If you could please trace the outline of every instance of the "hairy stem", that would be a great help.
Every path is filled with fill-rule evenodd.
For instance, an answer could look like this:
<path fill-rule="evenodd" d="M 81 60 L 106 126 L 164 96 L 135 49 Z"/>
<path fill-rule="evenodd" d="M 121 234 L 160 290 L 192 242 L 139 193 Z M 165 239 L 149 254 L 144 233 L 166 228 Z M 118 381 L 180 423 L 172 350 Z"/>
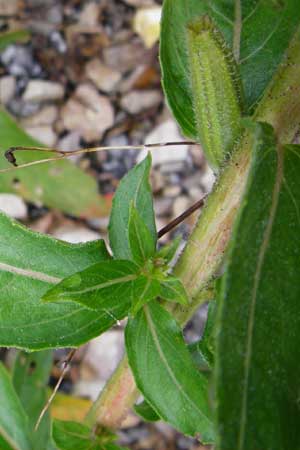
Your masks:
<path fill-rule="evenodd" d="M 174 305 L 168 308 L 182 326 L 188 321 L 197 307 L 212 296 L 210 284 L 223 259 L 229 240 L 234 220 L 243 194 L 251 159 L 252 136 L 250 131 L 245 131 L 241 138 L 239 146 L 217 182 L 201 214 L 199 221 L 191 235 L 184 251 L 174 269 L 174 274 L 181 279 L 191 300 L 189 305 L 185 307 Z M 284 143 L 291 141 L 299 128 L 300 120 L 300 87 L 299 82 L 300 46 L 299 32 L 297 33 L 281 65 L 270 86 L 255 113 L 253 120 L 269 123 L 274 127 L 278 140 Z M 129 368 L 127 359 L 125 356 L 116 371 L 88 414 L 86 421 L 90 425 L 101 423 L 104 427 L 117 428 L 138 396 L 133 377 Z"/>
<path fill-rule="evenodd" d="M 137 399 L 139 394 L 136 388 L 135 382 L 128 364 L 128 359 L 124 357 L 102 392 L 100 394 L 85 418 L 85 424 L 91 427 L 98 423 L 105 427 L 114 429 L 120 426 L 133 404 Z"/>

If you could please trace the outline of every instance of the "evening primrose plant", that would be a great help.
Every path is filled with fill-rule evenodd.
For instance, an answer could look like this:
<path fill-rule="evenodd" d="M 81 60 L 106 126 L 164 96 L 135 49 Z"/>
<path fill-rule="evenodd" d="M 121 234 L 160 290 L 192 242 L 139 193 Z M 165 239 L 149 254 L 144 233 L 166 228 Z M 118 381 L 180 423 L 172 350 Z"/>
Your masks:
<path fill-rule="evenodd" d="M 299 312 L 300 220 L 300 147 L 295 143 L 300 123 L 300 8 L 297 0 L 202 0 L 164 0 L 161 26 L 160 55 L 163 88 L 169 106 L 185 137 L 201 144 L 206 158 L 216 175 L 215 186 L 207 198 L 198 221 L 179 257 L 177 240 L 159 248 L 149 181 L 151 159 L 149 155 L 123 178 L 114 196 L 109 225 L 109 251 L 103 240 L 77 245 L 69 244 L 32 232 L 4 215 L 0 215 L 1 345 L 35 352 L 21 355 L 30 367 L 29 355 L 47 356 L 47 349 L 78 346 L 103 333 L 122 319 L 127 318 L 125 329 L 126 354 L 82 422 L 55 420 L 52 426 L 49 414 L 44 414 L 34 434 L 30 413 L 31 403 L 20 388 L 21 382 L 27 383 L 29 373 L 17 364 L 11 378 L 3 367 L 0 372 L 0 388 L 5 407 L 0 408 L 0 435 L 5 449 L 118 449 L 114 434 L 132 407 L 145 421 L 163 420 L 184 434 L 222 450 L 287 450 L 300 448 L 300 416 L 299 403 L 300 381 L 300 316 Z M 201 341 L 186 345 L 182 330 L 199 306 L 208 302 L 208 317 Z M 41 401 L 33 414 L 36 421 L 42 407 Z M 6 155 L 16 164 L 12 149 Z"/>

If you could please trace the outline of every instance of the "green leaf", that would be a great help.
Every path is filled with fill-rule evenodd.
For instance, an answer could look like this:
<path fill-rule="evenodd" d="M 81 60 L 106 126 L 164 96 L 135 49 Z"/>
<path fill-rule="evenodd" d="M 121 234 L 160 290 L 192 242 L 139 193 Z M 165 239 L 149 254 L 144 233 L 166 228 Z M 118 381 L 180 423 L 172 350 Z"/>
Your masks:
<path fill-rule="evenodd" d="M 189 302 L 188 296 L 184 287 L 181 281 L 177 278 L 170 276 L 166 279 L 166 280 L 162 282 L 161 287 L 161 291 L 160 295 L 162 299 L 178 303 L 185 305 L 187 305 Z"/>
<path fill-rule="evenodd" d="M 29 31 L 24 29 L 20 29 L 20 30 L 4 32 L 5 33 L 0 33 L 0 51 L 2 51 L 9 45 L 16 43 L 22 43 L 27 42 L 30 37 L 30 35 Z"/>
<path fill-rule="evenodd" d="M 139 416 L 146 421 L 151 422 L 155 422 L 160 420 L 160 418 L 158 415 L 149 404 L 144 400 L 143 402 L 134 406 L 134 412 Z"/>
<path fill-rule="evenodd" d="M 228 263 L 222 283 L 218 326 L 216 384 L 219 449 L 251 450 L 255 449 L 276 450 L 286 450 L 300 447 L 300 418 L 299 403 L 300 381 L 300 323 L 299 304 L 300 292 L 299 273 L 300 261 L 299 240 L 300 218 L 299 208 L 300 200 L 300 147 L 291 145 L 284 147 L 277 145 L 271 127 L 267 124 L 258 126 L 254 148 L 252 164 L 240 212 L 234 229 Z"/>
<path fill-rule="evenodd" d="M 85 217 L 101 216 L 107 212 L 108 206 L 103 198 L 99 195 L 96 181 L 90 176 L 86 174 L 69 161 L 64 160 L 30 167 L 21 170 L 11 171 L 0 175 L 0 192 L 11 192 L 19 195 L 32 202 L 40 203 L 52 208 L 56 208 L 76 216 Z M 9 114 L 0 108 L 0 151 L 3 152 L 10 147 L 19 146 L 42 146 L 36 141 L 27 135 L 16 123 Z M 18 152 L 18 164 L 53 157 L 53 153 L 49 153 L 32 151 L 33 152 Z M 0 159 L 0 169 L 12 167 L 3 156 Z"/>
<path fill-rule="evenodd" d="M 177 236 L 176 238 L 169 243 L 162 247 L 156 254 L 157 257 L 160 258 L 164 259 L 166 263 L 170 263 L 177 253 L 182 240 L 182 236 Z"/>
<path fill-rule="evenodd" d="M 10 378 L 4 366 L 0 362 L 0 396 L 1 400 L 0 405 L 0 448 L 4 450 L 32 450 L 28 425 L 28 420 L 20 401 L 14 389 Z"/>
<path fill-rule="evenodd" d="M 54 441 L 60 450 L 127 450 L 111 443 L 106 443 L 102 441 L 106 438 L 101 436 L 96 436 L 93 431 L 89 428 L 81 423 L 69 421 L 63 421 L 55 420 L 53 424 L 53 430 L 52 432 Z"/>
<path fill-rule="evenodd" d="M 138 312 L 135 318 L 129 320 L 126 329 L 126 347 L 130 365 L 138 387 L 149 404 L 161 418 L 168 422 L 184 434 L 193 435 L 200 433 L 203 440 L 210 443 L 213 438 L 213 431 L 208 400 L 208 383 L 206 377 L 199 373 L 193 363 L 191 357 L 183 339 L 181 329 L 169 313 L 156 302 L 151 302 Z"/>
<path fill-rule="evenodd" d="M 130 450 L 126 447 L 125 449 L 125 447 L 121 447 L 117 445 L 113 444 L 109 443 L 111 444 L 106 444 L 103 448 L 103 450 Z"/>
<path fill-rule="evenodd" d="M 132 202 L 153 237 L 156 236 L 156 230 L 151 189 L 149 182 L 149 177 L 151 165 L 151 157 L 150 153 L 141 163 L 137 165 L 122 179 L 114 196 L 109 226 L 109 234 L 110 244 L 115 258 L 122 259 L 132 259 L 132 255 L 130 247 L 128 233 L 130 214 L 130 207 Z"/>
<path fill-rule="evenodd" d="M 124 316 L 128 311 L 134 298 L 134 283 L 138 279 L 139 273 L 139 267 L 131 261 L 123 260 L 111 260 L 101 262 L 93 265 L 80 272 L 78 272 L 66 278 L 50 290 L 43 296 L 42 300 L 46 302 L 75 302 L 97 311 L 113 311 L 123 305 Z"/>
<path fill-rule="evenodd" d="M 82 244 L 69 244 L 31 231 L 0 213 L 0 308 L 1 313 L 0 328 L 0 345 L 35 350 L 56 347 L 78 346 L 87 341 L 97 336 L 110 327 L 115 321 L 114 317 L 118 318 L 124 314 L 124 307 L 120 303 L 112 313 L 101 311 L 96 313 L 73 303 L 62 302 L 58 304 L 42 303 L 40 299 L 50 287 L 56 284 L 64 278 L 95 263 L 109 259 L 103 240 Z"/>
<path fill-rule="evenodd" d="M 149 275 L 145 276 L 141 275 L 136 281 L 133 285 L 132 307 L 130 311 L 132 315 L 135 315 L 145 304 L 159 296 L 161 292 L 161 285 L 159 281 Z"/>
<path fill-rule="evenodd" d="M 52 435 L 57 447 L 61 450 L 105 450 L 105 447 L 103 446 L 99 437 L 95 436 L 93 432 L 86 426 L 77 422 L 65 421 L 54 420 L 53 425 Z"/>
<path fill-rule="evenodd" d="M 125 260 L 112 260 L 99 263 L 89 267 L 83 271 L 76 273 L 66 278 L 45 293 L 42 299 L 45 302 L 75 302 L 97 311 L 106 311 L 113 315 L 112 311 L 122 304 L 123 317 L 117 317 L 121 320 L 129 311 L 134 314 L 146 303 L 156 297 L 160 294 L 160 282 L 148 275 L 140 274 L 140 269 L 135 263 Z"/>
<path fill-rule="evenodd" d="M 130 209 L 128 231 L 129 243 L 132 256 L 133 259 L 137 264 L 142 265 L 149 259 L 154 255 L 156 248 L 157 234 L 152 234 L 144 221 L 135 207 L 132 202 Z"/>
<path fill-rule="evenodd" d="M 46 390 L 53 362 L 52 351 L 48 351 L 29 353 L 20 351 L 15 362 L 12 378 L 12 381 L 16 392 L 29 419 L 29 426 L 33 444 L 33 450 L 40 450 L 43 448 L 47 450 L 54 450 L 55 448 L 50 438 L 51 428 L 51 422 L 49 412 L 45 414 L 37 430 L 33 430 L 41 412 L 47 401 L 47 394 Z"/>
<path fill-rule="evenodd" d="M 300 10 L 298 0 L 273 1 L 263 0 L 249 0 L 224 2 L 223 0 L 164 0 L 161 28 L 160 58 L 162 67 L 163 85 L 171 110 L 186 136 L 197 138 L 196 123 L 193 105 L 193 94 L 191 87 L 186 38 L 186 30 L 189 23 L 205 14 L 210 16 L 224 36 L 227 43 L 233 50 L 239 65 L 245 96 L 245 112 L 249 113 L 260 98 L 273 76 L 282 59 L 292 37 L 300 21 Z M 242 9 L 240 14 L 237 5 Z"/>

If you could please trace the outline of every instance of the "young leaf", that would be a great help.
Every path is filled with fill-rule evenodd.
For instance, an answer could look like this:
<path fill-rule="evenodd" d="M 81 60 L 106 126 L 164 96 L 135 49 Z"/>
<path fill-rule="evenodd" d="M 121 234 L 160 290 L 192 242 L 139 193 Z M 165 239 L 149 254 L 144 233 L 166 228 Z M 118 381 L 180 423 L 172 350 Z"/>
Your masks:
<path fill-rule="evenodd" d="M 240 70 L 245 97 L 245 112 L 251 111 L 255 103 L 259 100 L 279 65 L 300 22 L 300 8 L 297 0 L 275 1 L 235 1 L 226 2 L 219 0 L 210 1 L 198 0 L 164 0 L 161 27 L 160 56 L 164 89 L 171 109 L 185 135 L 197 139 L 196 112 L 193 107 L 193 91 L 190 77 L 191 69 L 188 59 L 186 33 L 187 35 L 187 24 L 205 14 L 210 16 L 223 35 L 228 46 L 232 48 Z"/>
<path fill-rule="evenodd" d="M 142 306 L 159 296 L 161 292 L 161 285 L 159 281 L 149 275 L 150 276 L 145 276 L 141 275 L 136 281 L 133 286 L 132 303 L 131 314 L 134 315 L 139 311 Z"/>
<path fill-rule="evenodd" d="M 222 35 L 209 17 L 205 15 L 189 24 L 187 28 L 187 46 L 189 57 L 191 88 L 193 92 L 193 104 L 196 123 L 197 135 L 202 145 L 207 159 L 213 169 L 218 171 L 223 162 L 233 150 L 235 144 L 241 132 L 241 85 L 236 63 L 231 50 L 227 45 Z"/>
<path fill-rule="evenodd" d="M 161 283 L 161 291 L 160 295 L 162 299 L 178 303 L 185 305 L 187 305 L 189 301 L 187 294 L 183 285 L 179 279 L 174 277 L 169 276 L 166 280 Z"/>
<path fill-rule="evenodd" d="M 300 294 L 299 271 L 300 262 L 299 241 L 300 217 L 299 211 L 300 197 L 300 147 L 291 145 L 284 147 L 276 144 L 271 127 L 265 124 L 258 126 L 252 164 L 242 205 L 232 238 L 230 256 L 221 287 L 217 345 L 216 391 L 219 440 L 218 450 L 230 449 L 245 450 L 261 449 L 284 450 L 300 447 L 300 415 L 299 404 L 300 380 L 300 326 L 299 303 Z"/>
<path fill-rule="evenodd" d="M 77 271 L 83 270 L 89 266 L 98 262 L 110 259 L 103 240 L 82 244 L 69 244 L 29 230 L 0 213 L 0 302 L 1 312 L 0 335 L 0 345 L 36 350 L 55 347 L 77 346 L 97 336 L 110 327 L 115 322 L 115 318 L 123 317 L 126 312 L 126 307 L 121 302 L 113 312 L 114 317 L 107 311 L 95 312 L 74 303 L 62 302 L 58 304 L 43 303 L 39 300 L 50 288 L 66 277 Z"/>
<path fill-rule="evenodd" d="M 195 367 L 183 339 L 181 329 L 169 313 L 155 301 L 150 303 L 137 313 L 136 317 L 129 320 L 126 329 L 126 347 L 130 365 L 138 387 L 150 405 L 160 417 L 185 434 L 192 435 L 200 433 L 203 441 L 211 442 L 213 438 L 213 429 L 208 401 L 207 380 Z"/>
<path fill-rule="evenodd" d="M 32 445 L 29 432 L 28 423 L 28 419 L 17 395 L 14 389 L 10 378 L 4 366 L 0 362 L 0 396 L 1 400 L 0 405 L 0 448 L 4 450 L 32 450 Z"/>
<path fill-rule="evenodd" d="M 151 158 L 150 154 L 141 163 L 137 165 L 122 179 L 118 188 L 114 196 L 109 226 L 109 234 L 110 244 L 115 258 L 122 259 L 132 259 L 132 254 L 129 242 L 128 233 L 130 214 L 130 207 L 132 202 L 137 211 L 149 230 L 156 243 L 156 230 L 153 206 L 152 195 L 149 182 L 149 176 L 151 165 Z"/>
<path fill-rule="evenodd" d="M 150 422 L 155 422 L 160 420 L 160 418 L 158 415 L 149 404 L 144 400 L 143 402 L 134 406 L 134 412 L 144 420 Z"/>
<path fill-rule="evenodd" d="M 42 165 L 29 167 L 25 170 L 13 171 L 1 174 L 0 179 L 0 191 L 15 193 L 32 202 L 40 203 L 52 208 L 56 208 L 76 216 L 85 217 L 92 217 L 104 215 L 108 210 L 108 203 L 99 195 L 96 181 L 90 176 L 86 174 L 69 161 L 65 160 Z M 1 153 L 11 147 L 20 145 L 29 146 L 41 146 L 39 143 L 25 133 L 17 124 L 9 114 L 0 108 L 0 147 Z M 19 152 L 18 157 L 18 163 L 22 163 L 53 157 L 53 153 L 47 153 L 31 152 Z M 12 167 L 2 155 L 0 159 L 0 168 Z"/>
<path fill-rule="evenodd" d="M 12 377 L 12 381 L 16 392 L 29 419 L 29 427 L 33 443 L 32 450 L 40 450 L 43 448 L 46 450 L 55 450 L 54 446 L 50 437 L 51 429 L 51 425 L 50 416 L 48 411 L 44 416 L 37 430 L 34 430 L 35 425 L 42 410 L 47 401 L 47 396 L 46 389 L 52 366 L 53 359 L 52 356 L 52 351 L 48 351 L 29 353 L 20 351 L 15 362 Z"/>
<path fill-rule="evenodd" d="M 119 309 L 119 305 L 123 303 L 123 310 L 127 313 L 134 298 L 134 282 L 139 278 L 139 267 L 131 261 L 121 260 L 111 260 L 98 263 L 72 275 L 66 278 L 43 295 L 42 300 L 46 302 L 75 302 L 97 311 L 107 311 L 114 316 L 114 311 Z"/>
<path fill-rule="evenodd" d="M 61 450 L 105 450 L 105 447 L 101 444 L 101 439 L 94 435 L 92 431 L 86 426 L 82 424 L 77 422 L 65 421 L 54 420 L 53 425 L 52 435 L 56 445 Z"/>
<path fill-rule="evenodd" d="M 154 255 L 156 249 L 157 235 L 150 232 L 146 224 L 135 207 L 132 202 L 130 209 L 128 231 L 129 243 L 132 256 L 133 259 L 137 264 L 142 265 L 150 258 Z"/>
<path fill-rule="evenodd" d="M 59 450 L 127 450 L 124 448 L 122 448 L 112 443 L 107 443 L 103 442 L 102 436 L 96 436 L 92 430 L 86 426 L 82 424 L 77 422 L 67 421 L 63 421 L 55 420 L 53 424 L 53 438 Z"/>
<path fill-rule="evenodd" d="M 175 256 L 178 250 L 182 240 L 181 236 L 177 236 L 176 238 L 169 243 L 162 247 L 156 254 L 157 257 L 160 258 L 164 259 L 166 263 L 170 263 Z"/>

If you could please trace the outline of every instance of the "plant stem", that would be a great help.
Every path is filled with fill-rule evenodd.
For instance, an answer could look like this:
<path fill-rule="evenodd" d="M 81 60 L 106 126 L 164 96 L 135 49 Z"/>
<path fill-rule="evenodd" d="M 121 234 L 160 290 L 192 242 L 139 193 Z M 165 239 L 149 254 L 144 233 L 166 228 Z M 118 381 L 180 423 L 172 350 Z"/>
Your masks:
<path fill-rule="evenodd" d="M 139 394 L 136 388 L 135 382 L 128 364 L 128 360 L 125 356 L 118 366 L 116 370 L 95 402 L 85 418 L 85 424 L 90 427 L 91 427 L 98 423 L 105 427 L 114 429 L 120 426 L 133 404 L 137 399 Z"/>
<path fill-rule="evenodd" d="M 245 131 L 240 141 L 239 147 L 224 170 L 207 201 L 197 224 L 189 239 L 185 249 L 174 269 L 174 274 L 181 279 L 191 300 L 187 307 L 175 305 L 168 307 L 174 316 L 182 326 L 188 321 L 197 307 L 212 296 L 210 283 L 224 257 L 228 244 L 233 224 L 242 196 L 251 160 L 252 136 L 251 131 Z M 253 120 L 269 122 L 275 129 L 278 140 L 284 143 L 291 141 L 298 130 L 300 122 L 300 87 L 299 83 L 300 47 L 299 33 L 297 33 L 277 73 L 254 115 Z M 108 427 L 117 428 L 120 424 L 138 395 L 132 375 L 125 356 L 111 379 L 93 406 L 87 417 L 86 422 L 91 426 L 97 422 Z"/>
<path fill-rule="evenodd" d="M 219 266 L 226 250 L 235 216 L 238 208 L 247 178 L 247 174 L 250 166 L 252 143 L 252 135 L 251 131 L 245 131 L 238 149 L 234 154 L 231 161 L 227 166 L 220 177 L 202 212 L 200 219 L 189 239 L 184 252 L 175 268 L 174 273 L 184 284 L 192 300 L 203 287 L 205 287 Z M 300 120 L 300 88 L 299 77 L 300 55 L 300 30 L 295 36 L 284 59 L 254 115 L 253 121 L 267 122 L 274 127 L 279 142 L 288 143 L 293 139 L 299 128 Z"/>

